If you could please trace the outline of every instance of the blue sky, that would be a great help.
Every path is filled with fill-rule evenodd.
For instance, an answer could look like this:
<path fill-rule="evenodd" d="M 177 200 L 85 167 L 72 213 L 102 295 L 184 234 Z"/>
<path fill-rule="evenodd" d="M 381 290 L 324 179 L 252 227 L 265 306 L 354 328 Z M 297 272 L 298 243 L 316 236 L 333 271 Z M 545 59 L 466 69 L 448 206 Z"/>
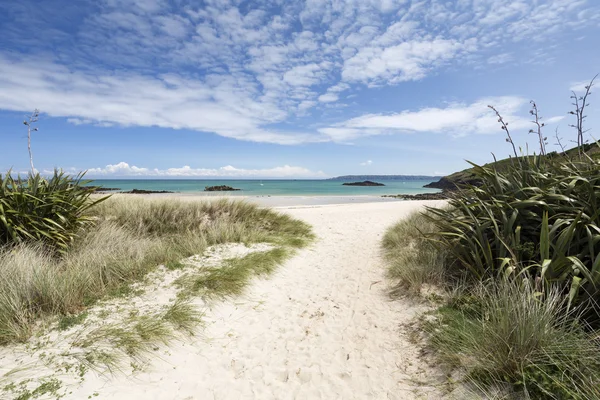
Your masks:
<path fill-rule="evenodd" d="M 551 148 L 556 127 L 565 142 L 575 138 L 568 112 L 571 108 L 570 89 L 580 90 L 600 69 L 600 4 L 595 0 L 324 0 L 287 1 L 87 0 L 0 1 L 0 170 L 26 171 L 29 165 L 24 115 L 37 107 L 42 113 L 33 140 L 34 163 L 41 172 L 57 167 L 70 171 L 88 170 L 91 177 L 277 177 L 304 178 L 354 174 L 446 174 L 466 167 L 465 159 L 483 163 L 512 152 L 487 104 L 495 105 L 508 121 L 516 143 L 535 151 L 536 138 L 526 133 L 530 129 L 529 100 L 537 100 Z M 600 138 L 600 95 L 591 95 L 588 116 L 589 134 Z"/>

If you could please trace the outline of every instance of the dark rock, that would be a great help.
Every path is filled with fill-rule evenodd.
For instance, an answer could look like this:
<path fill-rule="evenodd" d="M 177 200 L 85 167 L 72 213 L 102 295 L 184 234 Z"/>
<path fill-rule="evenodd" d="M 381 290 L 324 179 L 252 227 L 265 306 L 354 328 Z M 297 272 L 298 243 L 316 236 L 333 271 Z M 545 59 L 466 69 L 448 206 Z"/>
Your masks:
<path fill-rule="evenodd" d="M 175 193 L 171 191 L 157 191 L 138 189 L 132 189 L 134 190 L 124 192 L 122 193 L 133 194 L 148 194 L 163 193 L 161 194 L 168 193 Z"/>
<path fill-rule="evenodd" d="M 204 190 L 205 191 L 240 191 L 241 189 L 234 188 L 226 185 L 222 185 L 218 186 L 206 186 Z"/>
<path fill-rule="evenodd" d="M 85 186 L 85 188 L 91 191 L 99 192 L 118 191 L 122 189 L 118 188 L 110 188 L 99 186 Z"/>
<path fill-rule="evenodd" d="M 386 195 L 381 196 L 383 197 L 388 197 L 401 199 L 406 200 L 444 200 L 450 198 L 451 194 L 449 193 L 451 192 L 443 191 L 442 192 L 432 193 L 423 193 L 411 195 L 411 194 Z"/>
<path fill-rule="evenodd" d="M 429 188 L 433 188 L 440 189 L 448 191 L 455 191 L 461 187 L 468 186 L 477 186 L 481 185 L 481 181 L 477 178 L 453 179 L 448 179 L 448 177 L 442 177 L 439 181 L 428 184 L 422 187 Z"/>
<path fill-rule="evenodd" d="M 371 181 L 370 181 L 366 180 L 368 181 L 356 182 L 350 182 L 352 183 L 347 182 L 342 184 L 342 185 L 349 186 L 385 186 L 384 184 Z"/>

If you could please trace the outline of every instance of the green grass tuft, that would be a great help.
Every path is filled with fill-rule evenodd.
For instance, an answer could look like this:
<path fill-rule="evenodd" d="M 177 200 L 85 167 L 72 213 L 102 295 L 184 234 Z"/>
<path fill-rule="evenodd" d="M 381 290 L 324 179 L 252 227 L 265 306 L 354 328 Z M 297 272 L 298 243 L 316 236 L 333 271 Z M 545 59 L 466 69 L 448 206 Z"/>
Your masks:
<path fill-rule="evenodd" d="M 88 312 L 84 312 L 74 315 L 66 315 L 61 317 L 58 324 L 58 330 L 62 331 L 66 330 L 74 326 L 82 323 L 88 316 Z"/>
<path fill-rule="evenodd" d="M 264 252 L 255 252 L 241 258 L 226 260 L 223 266 L 207 268 L 196 273 L 185 275 L 176 282 L 182 287 L 181 296 L 184 297 L 195 295 L 200 295 L 206 297 L 221 298 L 225 298 L 241 294 L 251 277 L 255 275 L 265 275 L 270 274 L 273 270 L 289 256 L 290 252 L 283 248 L 278 248 Z"/>
<path fill-rule="evenodd" d="M 196 330 L 197 326 L 201 324 L 202 313 L 198 312 L 194 306 L 184 301 L 179 300 L 168 306 L 163 315 L 162 318 L 173 326 L 176 330 L 192 335 Z"/>
<path fill-rule="evenodd" d="M 178 270 L 182 269 L 186 267 L 186 265 L 176 260 L 172 260 L 165 263 L 165 268 L 170 271 Z"/>
<path fill-rule="evenodd" d="M 441 308 L 435 313 L 436 319 L 425 323 L 425 329 L 430 335 L 429 342 L 442 362 L 451 367 L 464 370 L 471 385 L 479 388 L 509 386 L 515 395 L 538 399 L 577 399 L 600 398 L 600 341 L 584 331 L 577 322 L 577 318 L 567 312 L 564 298 L 556 291 L 546 293 L 544 300 L 531 288 L 511 282 L 496 282 L 480 285 L 466 293 L 455 294 L 449 305 Z"/>
<path fill-rule="evenodd" d="M 437 230 L 431 220 L 421 213 L 414 213 L 387 229 L 382 241 L 383 255 L 388 266 L 387 275 L 393 282 L 392 295 L 398 295 L 405 294 L 418 295 L 423 284 L 442 284 L 445 273 L 445 253 L 439 250 L 426 236 Z"/>

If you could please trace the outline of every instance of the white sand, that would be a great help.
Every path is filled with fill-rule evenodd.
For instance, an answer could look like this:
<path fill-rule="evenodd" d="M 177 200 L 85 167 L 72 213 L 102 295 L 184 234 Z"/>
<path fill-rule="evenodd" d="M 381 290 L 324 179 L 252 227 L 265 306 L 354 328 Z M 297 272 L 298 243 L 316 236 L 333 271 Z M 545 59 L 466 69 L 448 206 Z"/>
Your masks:
<path fill-rule="evenodd" d="M 410 212 L 432 202 L 402 202 L 290 207 L 280 209 L 311 224 L 318 238 L 309 248 L 302 250 L 269 278 L 255 280 L 244 295 L 231 301 L 218 303 L 206 312 L 204 329 L 191 341 L 175 343 L 144 371 L 131 376 L 104 377 L 88 373 L 82 383 L 69 389 L 66 399 L 124 399 L 385 399 L 441 398 L 440 393 L 433 387 L 439 378 L 418 356 L 418 350 L 398 325 L 408 322 L 426 307 L 402 301 L 390 301 L 385 293 L 384 267 L 379 254 L 380 241 L 386 228 Z"/>

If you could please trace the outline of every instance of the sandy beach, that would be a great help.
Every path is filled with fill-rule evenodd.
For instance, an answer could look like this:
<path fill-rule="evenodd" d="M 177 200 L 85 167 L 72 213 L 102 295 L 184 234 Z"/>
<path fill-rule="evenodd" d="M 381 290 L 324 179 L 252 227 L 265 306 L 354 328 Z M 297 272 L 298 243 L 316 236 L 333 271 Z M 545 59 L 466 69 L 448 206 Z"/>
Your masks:
<path fill-rule="evenodd" d="M 135 196 L 159 198 L 175 198 L 185 200 L 212 200 L 221 199 L 242 200 L 254 203 L 264 207 L 281 208 L 296 206 L 317 206 L 347 204 L 378 203 L 400 202 L 405 200 L 400 200 L 396 198 L 373 195 L 305 195 L 301 196 L 297 195 L 291 196 L 282 195 L 272 196 L 262 195 L 258 196 L 254 196 L 239 194 L 229 194 L 221 192 L 213 193 L 178 193 L 156 194 L 145 195 L 131 194 L 114 194 L 118 196 Z"/>
<path fill-rule="evenodd" d="M 104 399 L 362 399 L 433 399 L 441 397 L 435 387 L 440 378 L 418 355 L 418 350 L 400 326 L 427 308 L 407 301 L 391 301 L 387 298 L 383 264 L 379 252 L 380 240 L 386 228 L 412 211 L 438 202 L 403 201 L 333 205 L 304 204 L 299 198 L 295 205 L 280 205 L 278 209 L 311 224 L 317 237 L 314 243 L 286 262 L 270 278 L 254 280 L 242 297 L 205 306 L 204 326 L 195 337 L 161 350 L 156 358 L 142 371 L 130 376 L 104 376 L 88 372 L 83 381 L 69 388 L 65 399 L 99 398 Z"/>

